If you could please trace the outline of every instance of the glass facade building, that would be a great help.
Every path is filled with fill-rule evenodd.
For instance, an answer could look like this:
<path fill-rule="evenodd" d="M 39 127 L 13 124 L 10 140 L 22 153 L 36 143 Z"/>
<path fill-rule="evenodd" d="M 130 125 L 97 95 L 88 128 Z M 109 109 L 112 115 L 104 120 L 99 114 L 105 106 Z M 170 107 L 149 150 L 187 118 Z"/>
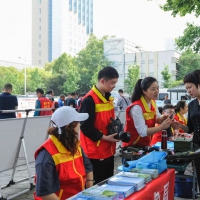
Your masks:
<path fill-rule="evenodd" d="M 61 55 L 62 51 L 62 13 L 60 12 L 62 8 L 62 0 L 49 0 L 49 5 L 48 28 L 48 62 L 50 62 Z"/>

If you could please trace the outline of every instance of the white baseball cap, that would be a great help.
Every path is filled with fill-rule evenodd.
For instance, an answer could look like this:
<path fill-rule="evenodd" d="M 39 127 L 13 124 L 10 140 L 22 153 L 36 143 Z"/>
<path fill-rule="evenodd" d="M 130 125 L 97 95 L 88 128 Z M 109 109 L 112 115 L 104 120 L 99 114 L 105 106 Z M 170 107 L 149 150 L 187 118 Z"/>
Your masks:
<path fill-rule="evenodd" d="M 54 123 L 54 127 L 56 127 L 60 128 L 69 124 L 72 122 L 77 121 L 82 121 L 86 120 L 89 116 L 88 113 L 79 113 L 73 108 L 69 106 L 65 106 L 58 108 L 53 114 L 50 120 Z"/>

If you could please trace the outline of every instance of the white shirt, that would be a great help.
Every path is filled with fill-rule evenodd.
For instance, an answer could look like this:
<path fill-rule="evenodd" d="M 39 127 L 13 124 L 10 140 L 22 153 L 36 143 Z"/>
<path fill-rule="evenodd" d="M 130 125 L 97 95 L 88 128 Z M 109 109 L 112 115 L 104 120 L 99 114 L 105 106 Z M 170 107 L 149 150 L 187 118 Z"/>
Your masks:
<path fill-rule="evenodd" d="M 137 105 L 133 106 L 130 110 L 130 114 L 134 122 L 135 127 L 138 133 L 141 137 L 146 137 L 147 135 L 147 131 L 148 127 L 145 123 L 145 118 L 144 120 L 142 109 L 139 105 Z M 156 106 L 156 119 L 160 118 L 161 116 L 161 114 L 160 114 L 158 109 Z M 148 104 L 149 108 L 151 107 L 151 104 Z"/>

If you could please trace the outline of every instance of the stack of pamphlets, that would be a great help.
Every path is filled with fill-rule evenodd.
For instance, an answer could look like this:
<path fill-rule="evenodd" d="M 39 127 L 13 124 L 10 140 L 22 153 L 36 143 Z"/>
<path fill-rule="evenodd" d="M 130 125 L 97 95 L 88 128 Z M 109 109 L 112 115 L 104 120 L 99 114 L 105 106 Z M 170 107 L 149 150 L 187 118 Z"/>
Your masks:
<path fill-rule="evenodd" d="M 144 178 L 138 178 L 132 177 L 134 178 L 126 177 L 119 176 L 115 176 L 113 177 L 108 180 L 108 184 L 113 185 L 121 185 L 130 186 L 134 186 L 135 191 L 139 191 L 140 190 L 144 187 L 145 187 Z"/>
<path fill-rule="evenodd" d="M 105 184 L 99 187 L 103 190 L 107 190 L 117 192 L 119 194 L 119 198 L 123 199 L 128 196 L 134 192 L 134 186 L 129 186 L 113 185 Z"/>
<path fill-rule="evenodd" d="M 130 172 L 121 172 L 116 175 L 118 176 L 133 177 L 134 177 L 138 178 L 136 177 L 143 178 L 144 178 L 144 180 L 145 184 L 146 184 L 152 180 L 151 175 L 147 174 L 138 173 Z"/>
<path fill-rule="evenodd" d="M 118 195 L 119 196 L 117 192 L 113 191 L 105 190 L 102 189 L 98 186 L 96 185 L 94 186 L 82 191 L 83 192 L 78 193 L 76 199 L 77 197 L 77 200 L 81 199 L 94 200 L 117 200 L 119 199 Z"/>
<path fill-rule="evenodd" d="M 154 179 L 158 177 L 158 170 L 156 169 L 141 169 L 133 168 L 130 170 L 130 172 L 134 172 L 142 174 L 147 174 L 151 175 L 151 178 Z"/>

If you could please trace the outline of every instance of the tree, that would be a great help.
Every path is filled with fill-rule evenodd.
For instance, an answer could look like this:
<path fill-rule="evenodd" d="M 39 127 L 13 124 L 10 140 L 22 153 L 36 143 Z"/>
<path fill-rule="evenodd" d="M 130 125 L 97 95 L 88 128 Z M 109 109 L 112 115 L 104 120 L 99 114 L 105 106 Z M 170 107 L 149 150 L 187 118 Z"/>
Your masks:
<path fill-rule="evenodd" d="M 12 84 L 13 88 L 12 94 L 24 94 L 24 75 L 22 74 L 23 72 L 18 70 L 14 67 L 7 67 L 1 66 L 0 69 L 0 88 L 3 89 L 4 85 L 8 83 Z"/>
<path fill-rule="evenodd" d="M 175 80 L 177 81 L 172 81 L 170 87 L 171 88 L 181 85 L 183 82 L 183 80 Z"/>
<path fill-rule="evenodd" d="M 167 65 L 166 64 L 163 71 L 161 71 L 162 79 L 164 82 L 162 84 L 164 88 L 169 88 L 171 84 L 171 75 L 169 71 L 169 66 Z"/>
<path fill-rule="evenodd" d="M 194 13 L 197 18 L 199 17 L 200 13 L 200 1 L 198 0 L 167 0 L 165 4 L 163 6 L 159 6 L 165 11 L 172 11 L 172 16 L 176 17 L 178 15 L 182 16 L 182 17 L 189 13 L 189 14 Z M 200 52 L 200 26 L 195 25 L 192 23 L 187 23 L 187 27 L 184 31 L 183 33 L 184 35 L 177 38 L 176 41 L 177 46 L 180 50 L 192 48 L 196 53 L 199 52 Z"/>
<path fill-rule="evenodd" d="M 128 73 L 127 77 L 124 81 L 125 86 L 124 90 L 125 88 L 125 92 L 126 92 L 130 95 L 131 95 L 134 87 L 137 81 L 140 77 L 140 66 L 139 66 L 136 64 L 132 65 L 129 65 L 128 68 Z"/>
<path fill-rule="evenodd" d="M 184 80 L 182 79 L 186 76 L 185 75 L 194 70 L 199 69 L 200 63 L 200 55 L 192 52 L 191 50 L 186 50 L 188 51 L 183 52 L 180 57 L 179 60 L 179 66 L 180 66 L 178 71 L 177 78 L 179 80 Z"/>
<path fill-rule="evenodd" d="M 91 87 L 94 81 L 92 81 L 93 76 L 97 71 L 99 65 L 101 69 L 102 68 L 111 64 L 111 62 L 106 59 L 104 55 L 103 41 L 109 37 L 105 36 L 103 38 L 99 39 L 94 35 L 91 35 L 88 41 L 87 42 L 86 48 L 81 50 L 77 55 L 76 60 L 76 64 L 78 68 L 78 70 L 80 74 L 80 79 L 79 83 L 80 91 L 83 92 L 87 92 Z"/>
<path fill-rule="evenodd" d="M 78 81 L 79 83 L 80 77 L 79 72 L 77 67 L 75 63 L 76 58 L 70 57 L 72 56 L 65 54 L 67 53 L 63 53 L 59 58 L 55 60 L 50 63 L 47 63 L 45 66 L 45 71 L 49 72 L 51 74 L 51 78 L 46 82 L 47 87 L 54 90 L 55 95 L 59 95 L 62 93 L 67 93 L 77 91 L 79 88 Z"/>

